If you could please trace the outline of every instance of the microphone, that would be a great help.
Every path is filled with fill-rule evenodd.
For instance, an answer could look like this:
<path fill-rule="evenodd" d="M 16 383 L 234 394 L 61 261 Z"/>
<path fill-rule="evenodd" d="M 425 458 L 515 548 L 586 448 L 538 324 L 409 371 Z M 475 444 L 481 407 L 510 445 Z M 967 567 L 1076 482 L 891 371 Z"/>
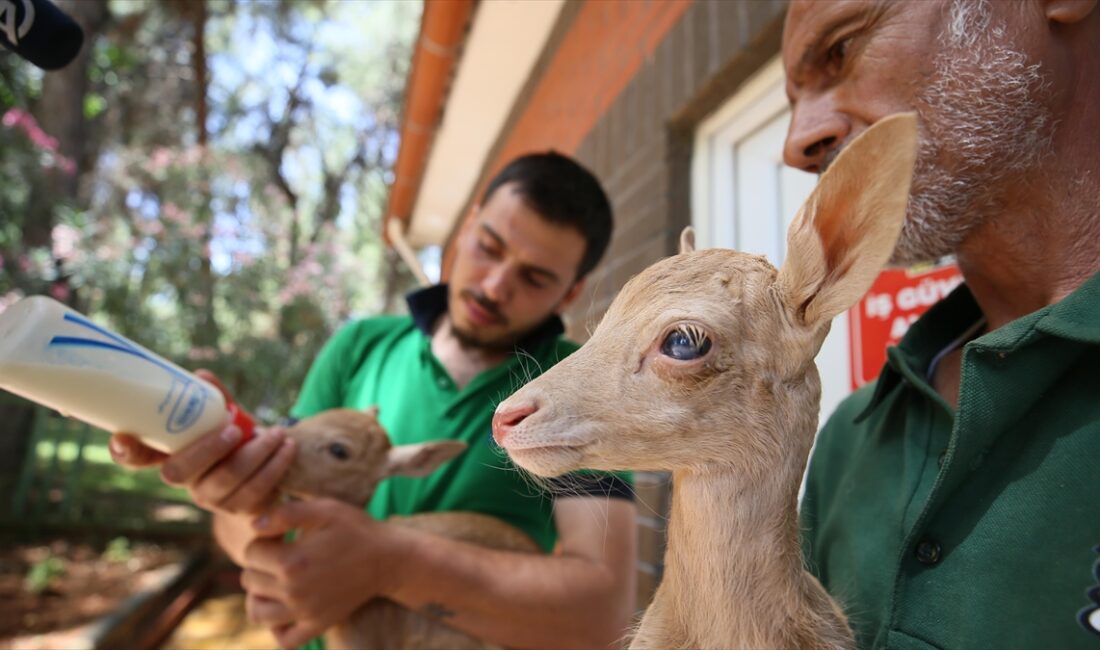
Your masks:
<path fill-rule="evenodd" d="M 72 61 L 80 51 L 84 38 L 83 32 L 79 25 L 49 0 L 0 0 L 0 44 L 36 66 L 46 70 L 55 70 L 63 67 Z"/>

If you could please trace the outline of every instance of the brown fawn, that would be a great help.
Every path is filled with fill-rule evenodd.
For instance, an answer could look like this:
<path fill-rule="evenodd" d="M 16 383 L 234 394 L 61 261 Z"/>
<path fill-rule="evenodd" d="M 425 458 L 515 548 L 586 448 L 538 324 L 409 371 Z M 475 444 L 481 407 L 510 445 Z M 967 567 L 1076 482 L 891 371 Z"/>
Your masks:
<path fill-rule="evenodd" d="M 303 419 L 287 430 L 287 435 L 297 442 L 298 455 L 279 487 L 285 494 L 301 498 L 333 498 L 361 508 L 371 499 L 379 482 L 390 475 L 425 476 L 466 449 L 466 444 L 458 441 L 442 440 L 412 445 L 392 446 L 388 435 L 377 419 L 377 407 L 366 410 L 334 409 Z M 495 647 L 426 616 L 384 599 L 374 599 L 361 606 L 344 622 L 325 633 L 326 647 L 333 650 L 343 648 L 429 649 L 450 650 L 491 648 Z M 388 522 L 495 549 L 534 553 L 539 550 L 537 544 L 520 530 L 494 517 L 474 512 L 438 512 L 388 518 Z"/>

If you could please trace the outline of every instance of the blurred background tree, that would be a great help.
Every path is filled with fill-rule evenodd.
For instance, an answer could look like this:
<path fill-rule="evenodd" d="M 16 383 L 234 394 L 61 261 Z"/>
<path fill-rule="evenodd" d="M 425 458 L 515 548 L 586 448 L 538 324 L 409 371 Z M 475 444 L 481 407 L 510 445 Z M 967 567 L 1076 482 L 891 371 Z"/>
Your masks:
<path fill-rule="evenodd" d="M 85 27 L 86 45 L 80 57 L 60 72 L 42 73 L 17 57 L 0 52 L 0 310 L 27 294 L 49 294 L 188 368 L 207 367 L 221 376 L 240 401 L 268 423 L 286 413 L 319 346 L 349 317 L 392 310 L 413 281 L 381 243 L 385 190 L 396 153 L 402 93 L 421 6 L 416 2 L 289 0 L 270 2 L 59 0 L 58 4 Z M 31 418 L 25 403 L 0 404 L 0 466 L 0 476 L 12 476 L 24 456 Z"/>

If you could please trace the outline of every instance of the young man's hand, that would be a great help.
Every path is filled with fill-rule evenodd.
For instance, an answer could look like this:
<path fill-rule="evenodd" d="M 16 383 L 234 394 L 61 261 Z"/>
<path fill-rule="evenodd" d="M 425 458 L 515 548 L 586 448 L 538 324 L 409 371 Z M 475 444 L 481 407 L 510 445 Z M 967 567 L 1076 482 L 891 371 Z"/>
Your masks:
<path fill-rule="evenodd" d="M 277 485 L 293 461 L 295 450 L 291 441 L 280 428 L 258 430 L 256 436 L 238 448 L 242 433 L 236 426 L 229 425 L 205 434 L 183 449 L 171 454 L 165 454 L 146 446 L 136 437 L 123 433 L 115 433 L 108 444 L 115 463 L 132 468 L 139 468 L 160 465 L 162 478 L 166 483 L 187 489 L 196 505 L 216 513 L 244 515 L 257 514 L 271 504 Z M 216 377 L 207 371 L 201 370 L 195 374 L 219 387 L 223 394 L 229 395 Z"/>
<path fill-rule="evenodd" d="M 345 620 L 360 606 L 374 597 L 388 593 L 397 579 L 395 567 L 399 567 L 408 544 L 404 541 L 406 531 L 400 527 L 375 521 L 359 509 L 329 498 L 280 504 L 254 522 L 254 528 L 260 537 L 245 547 L 241 582 L 247 593 L 246 603 L 250 619 L 271 629 L 282 648 L 298 647 L 335 624 Z M 283 543 L 284 533 L 298 529 L 299 537 L 292 543 Z"/>

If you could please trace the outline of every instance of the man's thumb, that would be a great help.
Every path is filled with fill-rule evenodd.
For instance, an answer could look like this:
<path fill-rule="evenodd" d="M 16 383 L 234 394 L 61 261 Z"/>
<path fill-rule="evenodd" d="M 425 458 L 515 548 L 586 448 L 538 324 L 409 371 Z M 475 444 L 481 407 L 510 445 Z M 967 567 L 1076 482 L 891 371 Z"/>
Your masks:
<path fill-rule="evenodd" d="M 278 504 L 256 519 L 253 523 L 253 527 L 256 531 L 264 536 L 275 536 L 284 534 L 295 529 L 308 529 L 321 527 L 329 520 L 329 509 L 325 501 L 320 499 L 307 501 L 294 501 Z"/>

